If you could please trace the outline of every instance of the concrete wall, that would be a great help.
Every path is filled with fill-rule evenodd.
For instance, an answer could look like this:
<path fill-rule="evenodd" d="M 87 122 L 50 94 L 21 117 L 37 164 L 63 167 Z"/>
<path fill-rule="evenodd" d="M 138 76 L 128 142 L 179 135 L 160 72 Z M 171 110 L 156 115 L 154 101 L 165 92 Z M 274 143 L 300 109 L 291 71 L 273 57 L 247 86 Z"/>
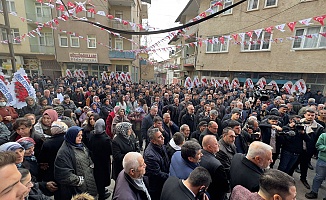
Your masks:
<path fill-rule="evenodd" d="M 229 49 L 227 53 L 206 53 L 206 45 L 200 46 L 197 62 L 197 70 L 233 71 L 276 72 L 307 73 L 326 73 L 325 54 L 325 49 L 303 50 L 292 50 L 292 41 L 285 41 L 282 43 L 272 43 L 269 51 L 241 52 L 241 46 L 229 43 Z M 198 35 L 204 38 L 216 35 L 227 35 L 249 31 L 299 20 L 321 15 L 324 15 L 326 6 L 325 1 L 313 1 L 300 3 L 300 0 L 278 0 L 278 7 L 268 8 L 264 8 L 265 0 L 260 0 L 259 9 L 254 11 L 247 11 L 248 1 L 233 9 L 232 15 L 222 15 L 211 19 L 199 25 L 199 31 Z M 274 29 L 272 38 L 283 38 L 295 36 L 286 25 L 284 33 Z M 200 13 L 209 8 L 209 0 L 201 1 L 200 8 Z M 317 21 L 311 20 L 316 26 L 320 25 Z M 295 27 L 304 27 L 299 22 Z M 276 15 L 264 21 L 263 19 L 274 15 Z M 257 24 L 249 27 L 248 26 L 257 22 Z"/>

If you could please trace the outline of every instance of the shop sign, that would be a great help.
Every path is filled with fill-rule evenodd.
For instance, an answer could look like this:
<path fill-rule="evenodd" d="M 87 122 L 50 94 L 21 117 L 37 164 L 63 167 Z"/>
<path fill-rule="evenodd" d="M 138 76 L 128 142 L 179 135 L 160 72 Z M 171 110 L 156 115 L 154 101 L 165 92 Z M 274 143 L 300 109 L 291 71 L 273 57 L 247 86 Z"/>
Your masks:
<path fill-rule="evenodd" d="M 98 61 L 97 54 L 93 53 L 69 53 L 69 57 L 71 62 L 78 62 L 93 63 L 97 63 Z"/>

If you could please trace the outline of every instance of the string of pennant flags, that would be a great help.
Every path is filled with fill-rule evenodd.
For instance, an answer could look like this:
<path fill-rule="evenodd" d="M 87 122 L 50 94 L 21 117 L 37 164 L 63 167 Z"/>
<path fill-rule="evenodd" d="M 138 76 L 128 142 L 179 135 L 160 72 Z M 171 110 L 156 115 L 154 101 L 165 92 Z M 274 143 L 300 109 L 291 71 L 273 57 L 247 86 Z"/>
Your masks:
<path fill-rule="evenodd" d="M 189 77 L 186 78 L 184 85 L 185 88 L 190 89 L 196 87 L 205 86 L 221 87 L 225 87 L 229 89 L 236 89 L 240 87 L 241 87 L 241 85 L 238 79 L 239 78 L 234 78 L 231 82 L 228 77 L 225 77 L 221 79 L 210 78 L 202 77 L 200 81 L 197 75 L 193 79 L 193 80 Z M 305 82 L 302 78 L 294 83 L 290 81 L 287 81 L 282 87 L 287 94 L 300 93 L 306 93 L 307 87 Z M 267 83 L 266 79 L 263 77 L 258 80 L 256 84 L 249 78 L 247 78 L 243 85 L 244 88 L 251 88 L 251 89 L 255 87 L 255 85 L 260 89 L 262 90 L 266 87 L 264 86 L 269 85 L 275 87 L 278 92 L 280 90 L 277 83 L 273 80 L 269 83 L 267 84 Z"/>

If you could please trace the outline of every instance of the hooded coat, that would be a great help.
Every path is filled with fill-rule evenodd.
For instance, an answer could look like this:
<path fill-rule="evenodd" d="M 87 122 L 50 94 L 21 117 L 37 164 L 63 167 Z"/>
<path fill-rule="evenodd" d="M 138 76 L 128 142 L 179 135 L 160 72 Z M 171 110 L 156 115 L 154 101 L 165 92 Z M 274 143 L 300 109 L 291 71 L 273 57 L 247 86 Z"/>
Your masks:
<path fill-rule="evenodd" d="M 106 134 L 105 129 L 105 123 L 103 119 L 98 119 L 95 123 L 94 127 L 94 131 L 91 132 L 92 136 L 90 139 L 89 146 L 91 153 L 91 157 L 94 163 L 94 176 L 98 191 L 99 195 L 99 199 L 104 199 L 105 191 L 105 187 L 110 185 L 111 180 L 110 176 L 111 170 L 111 160 L 110 156 L 112 155 L 111 140 Z"/>

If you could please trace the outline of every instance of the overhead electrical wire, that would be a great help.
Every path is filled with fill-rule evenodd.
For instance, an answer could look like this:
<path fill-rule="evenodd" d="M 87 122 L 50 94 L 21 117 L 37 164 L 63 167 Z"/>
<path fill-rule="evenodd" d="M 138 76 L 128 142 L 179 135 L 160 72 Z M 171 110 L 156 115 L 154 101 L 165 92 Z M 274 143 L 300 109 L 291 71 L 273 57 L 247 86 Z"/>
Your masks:
<path fill-rule="evenodd" d="M 83 22 L 91 24 L 93 24 L 93 25 L 104 29 L 110 31 L 117 33 L 131 35 L 150 35 L 163 33 L 175 31 L 179 30 L 198 24 L 214 17 L 226 11 L 243 3 L 248 0 L 242 0 L 225 8 L 215 13 L 203 18 L 196 21 L 191 22 L 184 25 L 179 26 L 167 29 L 160 30 L 156 31 L 148 31 L 138 32 L 128 31 L 111 28 L 95 22 L 83 20 L 73 20 L 76 21 Z"/>

